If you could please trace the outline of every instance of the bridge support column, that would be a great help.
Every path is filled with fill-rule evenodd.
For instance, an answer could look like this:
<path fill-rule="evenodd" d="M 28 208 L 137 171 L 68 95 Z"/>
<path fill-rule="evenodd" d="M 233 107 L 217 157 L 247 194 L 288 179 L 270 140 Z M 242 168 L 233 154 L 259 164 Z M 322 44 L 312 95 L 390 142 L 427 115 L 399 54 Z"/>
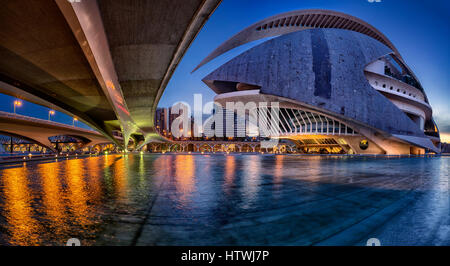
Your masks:
<path fill-rule="evenodd" d="M 124 148 L 125 152 L 127 152 L 130 139 L 132 138 L 132 134 L 137 131 L 136 130 L 135 126 L 130 122 L 128 123 L 123 122 L 125 123 L 121 123 L 121 127 L 124 144 Z M 133 139 L 134 141 L 135 147 L 136 149 L 137 144 L 135 140 Z"/>

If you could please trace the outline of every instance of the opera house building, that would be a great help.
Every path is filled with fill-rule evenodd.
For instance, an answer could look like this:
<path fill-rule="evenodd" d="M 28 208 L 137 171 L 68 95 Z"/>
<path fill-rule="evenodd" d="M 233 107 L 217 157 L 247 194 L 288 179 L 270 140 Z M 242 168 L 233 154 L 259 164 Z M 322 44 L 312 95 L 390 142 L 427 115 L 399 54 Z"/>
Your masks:
<path fill-rule="evenodd" d="M 438 129 L 433 119 L 431 107 L 424 89 L 399 52 L 385 35 L 372 26 L 358 18 L 338 12 L 323 10 L 301 10 L 280 14 L 260 21 L 241 31 L 222 44 L 200 63 L 199 67 L 232 49 L 255 40 L 265 39 L 267 40 L 235 57 L 206 76 L 203 80 L 217 95 L 214 100 L 224 106 L 226 102 L 279 102 L 280 133 L 279 138 L 290 140 L 306 152 L 313 151 L 319 147 L 327 147 L 329 153 L 368 154 L 419 154 L 440 152 L 440 139 Z"/>

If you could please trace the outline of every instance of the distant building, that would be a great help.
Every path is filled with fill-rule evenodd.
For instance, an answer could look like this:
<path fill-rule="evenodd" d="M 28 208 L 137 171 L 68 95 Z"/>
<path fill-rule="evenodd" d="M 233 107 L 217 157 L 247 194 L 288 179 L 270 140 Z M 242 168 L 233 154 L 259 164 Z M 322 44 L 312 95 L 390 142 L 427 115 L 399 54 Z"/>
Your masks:
<path fill-rule="evenodd" d="M 155 127 L 157 131 L 158 132 L 162 135 L 166 137 L 169 131 L 168 120 L 168 109 L 166 108 L 157 108 L 155 114 Z"/>
<path fill-rule="evenodd" d="M 442 151 L 441 149 L 442 153 L 449 153 L 450 155 L 450 143 L 442 143 Z"/>
<path fill-rule="evenodd" d="M 173 113 L 172 108 L 173 107 L 168 108 L 168 129 L 170 133 L 172 131 L 172 127 L 173 121 L 180 115 L 178 114 Z"/>

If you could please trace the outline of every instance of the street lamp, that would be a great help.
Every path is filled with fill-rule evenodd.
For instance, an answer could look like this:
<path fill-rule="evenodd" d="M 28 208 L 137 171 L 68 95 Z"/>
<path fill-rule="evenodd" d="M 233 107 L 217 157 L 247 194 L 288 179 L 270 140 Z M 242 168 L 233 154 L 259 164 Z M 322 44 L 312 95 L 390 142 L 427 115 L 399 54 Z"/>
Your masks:
<path fill-rule="evenodd" d="M 49 110 L 48 117 L 49 122 L 50 120 L 50 116 L 52 116 L 56 113 L 55 112 L 54 110 Z"/>
<path fill-rule="evenodd" d="M 78 118 L 74 117 L 73 120 L 73 126 L 75 126 L 75 122 L 78 121 Z"/>
<path fill-rule="evenodd" d="M 14 115 L 16 112 L 16 106 L 20 107 L 21 105 L 22 107 L 22 102 L 19 100 L 15 100 L 14 103 Z"/>

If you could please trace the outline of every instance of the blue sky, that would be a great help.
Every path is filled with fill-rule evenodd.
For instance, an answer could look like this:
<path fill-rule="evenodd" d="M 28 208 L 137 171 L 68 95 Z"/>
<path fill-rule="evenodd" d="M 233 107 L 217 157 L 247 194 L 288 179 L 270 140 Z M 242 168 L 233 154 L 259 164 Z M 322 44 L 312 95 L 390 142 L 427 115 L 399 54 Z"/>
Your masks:
<path fill-rule="evenodd" d="M 434 111 L 434 115 L 441 131 L 450 133 L 450 54 L 449 50 L 450 46 L 450 4 L 444 0 L 383 0 L 379 3 L 371 3 L 367 0 L 234 0 L 224 0 L 217 9 L 195 40 L 179 65 L 172 78 L 160 102 L 159 106 L 167 107 L 178 101 L 185 101 L 192 104 L 194 93 L 202 93 L 204 102 L 213 100 L 214 94 L 201 80 L 206 75 L 222 64 L 251 47 L 262 42 L 251 43 L 235 49 L 209 63 L 191 75 L 191 72 L 199 62 L 218 46 L 240 30 L 266 17 L 293 10 L 314 8 L 327 9 L 343 12 L 357 17 L 369 23 L 385 34 L 399 50 L 406 62 L 416 74 L 424 87 Z M 36 106 L 30 103 L 25 103 L 18 112 L 24 114 L 47 119 L 48 109 Z M 12 111 L 12 98 L 0 94 L 0 111 Z M 52 120 L 71 124 L 73 119 L 58 112 Z"/>

